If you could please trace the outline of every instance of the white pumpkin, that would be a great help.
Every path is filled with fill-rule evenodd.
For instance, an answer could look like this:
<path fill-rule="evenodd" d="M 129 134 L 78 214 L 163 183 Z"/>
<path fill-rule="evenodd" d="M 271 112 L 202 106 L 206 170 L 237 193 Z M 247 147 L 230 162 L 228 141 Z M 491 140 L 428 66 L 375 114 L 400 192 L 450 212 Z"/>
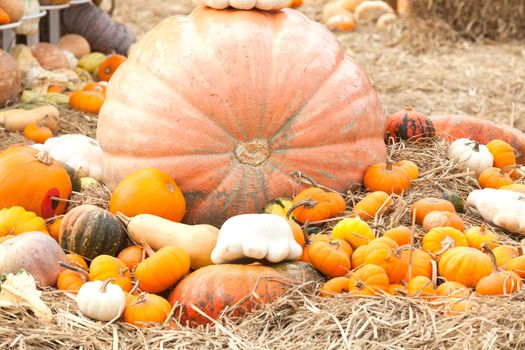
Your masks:
<path fill-rule="evenodd" d="M 256 8 L 262 10 L 276 10 L 286 8 L 289 4 L 289 0 L 193 0 L 196 5 L 205 5 L 212 8 L 217 9 L 224 9 L 230 7 L 237 9 L 244 10 L 250 10 Z"/>
<path fill-rule="evenodd" d="M 126 296 L 120 286 L 111 283 L 112 279 L 109 279 L 105 281 L 94 281 L 83 284 L 79 290 L 76 298 L 77 304 L 80 310 L 84 315 L 99 321 L 109 321 L 120 317 L 124 310 L 126 301 Z"/>
<path fill-rule="evenodd" d="M 465 168 L 475 172 L 477 174 L 490 167 L 492 167 L 494 159 L 493 155 L 490 152 L 487 147 L 469 139 L 463 138 L 456 140 L 449 145 L 448 152 L 449 158 L 463 164 Z"/>
<path fill-rule="evenodd" d="M 390 5 L 385 2 L 381 1 L 362 1 L 355 9 L 355 19 L 359 21 L 376 21 L 382 16 L 389 13 L 394 13 L 394 11 Z"/>
<path fill-rule="evenodd" d="M 79 134 L 68 134 L 57 137 L 53 137 L 49 139 L 43 144 L 32 145 L 32 147 L 42 150 L 46 149 L 51 157 L 68 165 L 78 172 L 78 177 L 90 177 L 98 181 L 102 178 L 102 151 L 97 141 L 87 136 Z"/>
<path fill-rule="evenodd" d="M 14 32 L 19 35 L 25 35 L 27 36 L 35 34 L 39 28 L 39 24 L 40 18 L 35 19 L 23 20 L 19 27 L 14 28 Z M 40 13 L 41 11 L 40 5 L 38 0 L 24 0 L 25 5 L 24 16 L 32 16 Z"/>
<path fill-rule="evenodd" d="M 275 263 L 286 260 L 295 260 L 299 259 L 302 253 L 302 247 L 295 241 L 292 230 L 286 219 L 277 215 L 269 214 L 242 214 L 230 218 L 220 227 L 216 246 L 211 254 L 212 263 L 219 264 L 245 260 L 265 260 Z"/>
<path fill-rule="evenodd" d="M 490 189 L 475 190 L 470 193 L 466 202 L 469 207 L 476 210 L 484 220 L 488 221 L 511 232 L 517 233 L 525 235 L 525 195 L 514 191 Z"/>

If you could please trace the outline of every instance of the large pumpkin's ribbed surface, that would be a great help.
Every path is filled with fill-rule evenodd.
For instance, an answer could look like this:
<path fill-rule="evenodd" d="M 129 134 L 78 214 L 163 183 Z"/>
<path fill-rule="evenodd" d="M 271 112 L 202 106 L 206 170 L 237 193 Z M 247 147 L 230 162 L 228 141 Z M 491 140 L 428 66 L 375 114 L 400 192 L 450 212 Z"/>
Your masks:
<path fill-rule="evenodd" d="M 232 215 L 259 211 L 267 200 L 292 193 L 290 175 L 295 169 L 314 177 L 322 184 L 340 190 L 345 190 L 351 182 L 360 182 L 367 165 L 385 160 L 386 152 L 383 140 L 384 112 L 364 71 L 349 58 L 345 58 L 342 48 L 331 33 L 321 25 L 311 21 L 299 12 L 289 9 L 273 12 L 230 10 L 214 10 L 199 6 L 190 16 L 177 16 L 166 19 L 151 31 L 133 48 L 128 60 L 119 68 L 109 84 L 106 101 L 100 113 L 97 137 L 104 152 L 104 175 L 106 183 L 112 187 L 127 174 L 139 168 L 156 167 L 168 172 L 180 187 L 189 203 L 185 222 L 219 224 Z"/>

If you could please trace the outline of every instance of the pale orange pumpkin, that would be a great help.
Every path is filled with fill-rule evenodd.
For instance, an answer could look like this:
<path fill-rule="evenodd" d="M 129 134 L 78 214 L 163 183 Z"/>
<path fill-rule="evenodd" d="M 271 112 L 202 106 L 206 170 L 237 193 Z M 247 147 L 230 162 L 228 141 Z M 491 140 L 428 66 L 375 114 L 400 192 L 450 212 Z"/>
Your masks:
<path fill-rule="evenodd" d="M 221 225 L 227 218 L 242 213 L 258 212 L 271 199 L 281 196 L 291 197 L 293 190 L 289 183 L 289 174 L 296 169 L 307 173 L 329 188 L 343 193 L 350 183 L 359 183 L 368 165 L 385 161 L 386 151 L 382 136 L 385 120 L 383 109 L 364 71 L 351 59 L 345 57 L 344 51 L 333 34 L 298 11 L 287 9 L 276 11 L 215 10 L 201 5 L 188 16 L 175 16 L 168 18 L 145 35 L 112 77 L 99 118 L 97 138 L 104 153 L 104 183 L 112 188 L 129 173 L 141 168 L 158 168 L 169 174 L 186 194 L 189 207 L 185 222 Z M 174 34 L 175 40 L 165 40 Z"/>
<path fill-rule="evenodd" d="M 383 237 L 385 237 L 389 238 L 393 240 L 400 246 L 411 243 L 410 242 L 412 233 L 412 230 L 404 226 L 399 226 L 388 230 L 384 232 Z"/>
<path fill-rule="evenodd" d="M 481 249 L 489 255 L 492 265 L 492 272 L 491 274 L 480 279 L 476 286 L 476 293 L 480 295 L 508 295 L 517 291 L 522 287 L 523 283 L 520 276 L 514 272 L 510 271 L 500 271 L 497 265 L 496 258 L 490 249 L 487 244 L 482 244 Z"/>
<path fill-rule="evenodd" d="M 380 215 L 384 213 L 389 209 L 391 202 L 390 196 L 386 192 L 380 191 L 376 191 L 366 195 L 363 199 L 356 204 L 353 209 L 353 212 L 361 218 L 365 220 L 374 219 L 375 215 Z"/>
<path fill-rule="evenodd" d="M 419 174 L 419 169 L 417 165 L 413 162 L 409 160 L 402 160 L 397 162 L 393 165 L 400 167 L 405 170 L 405 171 L 411 180 L 414 180 L 418 178 Z"/>
<path fill-rule="evenodd" d="M 415 211 L 415 222 L 421 225 L 424 219 L 427 214 L 433 211 L 445 211 L 456 212 L 455 208 L 453 204 L 447 200 L 427 197 L 428 198 L 423 198 L 413 203 L 410 213 L 411 217 L 413 217 Z"/>
<path fill-rule="evenodd" d="M 422 223 L 423 229 L 426 233 L 427 232 L 434 228 L 439 227 L 452 227 L 460 231 L 464 231 L 464 224 L 462 219 L 455 213 L 447 211 L 432 211 L 426 215 Z"/>
<path fill-rule="evenodd" d="M 458 282 L 448 281 L 443 283 L 436 288 L 436 295 L 442 296 L 453 297 L 468 297 L 471 293 L 470 289 Z"/>
<path fill-rule="evenodd" d="M 515 258 L 519 256 L 519 252 L 517 248 L 509 245 L 501 245 L 494 248 L 493 252 L 496 258 L 496 261 L 498 266 L 506 269 L 507 266 L 510 261 Z"/>
<path fill-rule="evenodd" d="M 412 254 L 411 263 L 410 262 L 410 250 L 408 249 L 402 251 L 401 254 L 402 259 L 406 261 L 408 267 L 406 275 L 404 277 L 404 281 L 409 281 L 413 278 L 419 276 L 424 276 L 431 279 L 432 273 L 432 263 L 433 259 L 430 254 L 420 249 L 416 248 L 412 250 Z"/>
<path fill-rule="evenodd" d="M 350 281 L 348 277 L 336 277 L 332 278 L 323 284 L 322 289 L 321 287 L 320 295 L 324 297 L 332 296 L 344 292 L 348 292 L 349 283 Z"/>
<path fill-rule="evenodd" d="M 483 188 L 491 188 L 498 189 L 503 186 L 512 185 L 513 181 L 509 174 L 506 171 L 506 169 L 500 169 L 495 167 L 491 167 L 484 170 L 480 173 L 478 181 L 482 189 Z"/>
<path fill-rule="evenodd" d="M 423 238 L 422 242 L 422 246 L 423 250 L 433 253 L 438 255 L 443 253 L 451 248 L 456 247 L 468 247 L 468 242 L 462 232 L 454 228 L 450 227 L 437 227 L 430 230 Z"/>
<path fill-rule="evenodd" d="M 506 142 L 502 140 L 498 139 L 495 139 L 486 144 L 486 146 L 494 158 L 494 167 L 502 169 L 508 166 L 515 165 L 516 163 L 516 158 L 512 146 Z M 519 173 L 516 171 L 511 171 L 510 176 L 514 179 L 519 178 Z"/>
<path fill-rule="evenodd" d="M 389 279 L 385 270 L 379 266 L 370 264 L 366 264 L 350 273 L 348 290 L 350 294 L 365 295 L 375 295 L 387 290 L 389 287 Z"/>
<path fill-rule="evenodd" d="M 498 244 L 498 236 L 493 232 L 487 229 L 485 225 L 481 223 L 481 226 L 471 228 L 465 231 L 464 234 L 469 246 L 477 249 L 481 249 L 481 246 L 486 243 L 488 244 L 489 248 L 494 249 Z"/>
<path fill-rule="evenodd" d="M 438 274 L 448 281 L 453 281 L 458 282 L 470 288 L 474 288 L 480 279 L 489 275 L 492 271 L 491 260 L 488 256 L 477 249 L 469 247 L 454 247 L 443 254 L 438 263 Z"/>

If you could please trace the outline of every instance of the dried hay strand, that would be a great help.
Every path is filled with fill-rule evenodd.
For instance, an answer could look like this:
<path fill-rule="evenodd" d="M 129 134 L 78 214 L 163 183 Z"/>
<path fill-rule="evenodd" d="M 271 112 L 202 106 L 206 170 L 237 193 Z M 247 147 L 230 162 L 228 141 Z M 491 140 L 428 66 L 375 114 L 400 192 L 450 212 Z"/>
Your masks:
<path fill-rule="evenodd" d="M 521 0 L 506 0 L 490 1 L 468 0 L 410 0 L 410 8 L 409 13 L 411 17 L 432 20 L 438 19 L 447 23 L 462 36 L 471 39 L 486 38 L 500 41 L 505 40 L 520 39 L 525 39 L 525 3 Z"/>

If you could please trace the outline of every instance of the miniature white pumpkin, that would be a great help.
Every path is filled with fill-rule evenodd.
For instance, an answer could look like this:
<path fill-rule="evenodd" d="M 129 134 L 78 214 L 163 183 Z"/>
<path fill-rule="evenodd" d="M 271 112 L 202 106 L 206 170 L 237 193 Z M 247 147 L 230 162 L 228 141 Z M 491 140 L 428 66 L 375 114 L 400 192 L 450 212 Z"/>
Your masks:
<path fill-rule="evenodd" d="M 477 210 L 481 217 L 485 220 L 493 223 L 511 232 L 517 233 L 525 235 L 525 195 L 512 191 L 491 189 L 487 188 L 482 190 L 475 190 L 470 193 L 466 202 L 469 207 Z"/>
<path fill-rule="evenodd" d="M 355 9 L 355 19 L 359 21 L 376 21 L 383 15 L 389 13 L 394 13 L 392 7 L 386 3 L 382 1 L 362 1 Z"/>
<path fill-rule="evenodd" d="M 97 141 L 87 136 L 79 134 L 69 134 L 56 137 L 52 137 L 42 144 L 32 146 L 40 150 L 46 149 L 51 157 L 68 165 L 78 172 L 78 177 L 90 177 L 98 181 L 102 178 L 102 151 Z"/>
<path fill-rule="evenodd" d="M 109 283 L 114 279 L 109 279 L 105 281 L 96 281 L 84 283 L 79 290 L 76 298 L 77 304 L 80 310 L 84 315 L 99 321 L 109 321 L 118 318 L 124 311 L 126 300 L 125 294 L 119 285 Z"/>
<path fill-rule="evenodd" d="M 290 0 L 193 0 L 196 5 L 205 5 L 212 8 L 217 9 L 224 9 L 230 7 L 237 9 L 244 10 L 250 10 L 256 8 L 262 10 L 273 10 L 282 9 L 288 6 Z"/>
<path fill-rule="evenodd" d="M 269 214 L 242 214 L 230 218 L 220 227 L 216 246 L 211 254 L 212 263 L 219 264 L 242 260 L 265 260 L 275 263 L 286 260 L 295 260 L 299 259 L 302 253 L 302 247 L 295 241 L 292 230 L 286 219 L 277 215 Z"/>
<path fill-rule="evenodd" d="M 490 152 L 487 147 L 469 139 L 461 138 L 451 143 L 448 149 L 448 155 L 450 159 L 455 160 L 463 164 L 465 168 L 473 171 L 477 174 L 490 167 L 492 167 L 494 159 L 493 155 Z"/>

